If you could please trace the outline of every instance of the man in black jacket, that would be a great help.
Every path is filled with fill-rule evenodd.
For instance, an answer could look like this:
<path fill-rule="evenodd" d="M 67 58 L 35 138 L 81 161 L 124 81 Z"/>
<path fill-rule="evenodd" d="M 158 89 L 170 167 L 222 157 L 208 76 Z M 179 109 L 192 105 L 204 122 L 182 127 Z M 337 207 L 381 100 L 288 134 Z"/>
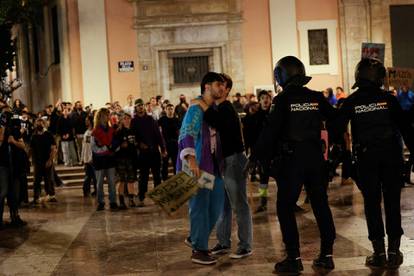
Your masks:
<path fill-rule="evenodd" d="M 255 136 L 255 141 L 257 141 L 259 135 L 269 115 L 272 101 L 270 93 L 265 90 L 259 91 L 258 98 L 260 103 L 260 107 L 257 113 L 254 114 L 256 127 L 254 134 Z M 260 204 L 256 210 L 256 213 L 266 211 L 267 209 L 268 186 L 270 177 L 267 171 L 265 170 L 259 165 L 259 174 L 260 178 L 259 190 Z"/>
<path fill-rule="evenodd" d="M 178 140 L 179 132 L 181 125 L 181 123 L 174 111 L 174 107 L 171 103 L 166 106 L 166 115 L 161 117 L 158 122 L 166 145 L 167 152 L 167 156 L 163 158 L 162 163 L 162 172 L 161 172 L 163 181 L 168 179 L 168 167 L 170 158 L 173 166 L 173 174 L 177 173 L 176 172 L 176 164 L 178 152 Z"/>
<path fill-rule="evenodd" d="M 131 123 L 131 130 L 134 132 L 139 150 L 139 156 L 138 160 L 140 172 L 139 181 L 139 195 L 138 193 L 139 200 L 138 207 L 144 207 L 144 199 L 148 188 L 149 172 L 151 170 L 155 187 L 161 183 L 161 177 L 160 173 L 161 161 L 160 148 L 163 158 L 167 155 L 164 142 L 160 130 L 156 121 L 151 116 L 147 115 L 144 107 L 144 103 L 142 99 L 138 99 L 135 101 L 136 109 L 136 113 Z"/>
<path fill-rule="evenodd" d="M 32 158 L 32 162 L 34 169 L 34 195 L 33 204 L 39 204 L 39 200 L 41 192 L 41 183 L 44 179 L 45 189 L 46 193 L 48 197 L 48 201 L 52 202 L 56 202 L 55 191 L 52 180 L 53 168 L 53 162 L 56 152 L 56 144 L 54 139 L 51 133 L 45 130 L 45 122 L 40 118 L 35 121 L 35 131 L 32 137 L 30 148 Z"/>
<path fill-rule="evenodd" d="M 264 163 L 268 163 L 273 160 L 276 165 L 274 170 L 278 187 L 277 196 L 277 214 L 287 254 L 287 258 L 275 265 L 275 272 L 298 273 L 303 270 L 299 248 L 299 236 L 295 216 L 295 205 L 304 184 L 320 231 L 321 245 L 319 257 L 313 261 L 313 265 L 318 268 L 333 269 L 334 265 L 332 255 L 335 236 L 335 229 L 331 212 L 328 203 L 326 187 L 326 170 L 320 141 L 322 121 L 326 119 L 334 119 L 336 115 L 335 109 L 329 105 L 321 93 L 310 90 L 304 86 L 312 79 L 306 76 L 304 66 L 300 60 L 292 56 L 287 56 L 278 61 L 274 70 L 276 82 L 283 87 L 283 91 L 274 98 L 273 105 L 268 121 L 259 138 L 251 159 L 256 159 Z"/>
<path fill-rule="evenodd" d="M 401 215 L 400 204 L 401 188 L 403 184 L 403 158 L 400 140 L 401 134 L 410 152 L 414 151 L 414 130 L 395 97 L 385 92 L 381 89 L 386 72 L 382 63 L 375 59 L 362 59 L 357 66 L 355 74 L 356 82 L 353 87 L 359 89 L 346 99 L 340 109 L 340 115 L 337 126 L 344 132 L 349 121 L 351 121 L 352 142 L 354 159 L 356 163 L 356 182 L 363 195 L 369 238 L 373 245 L 374 253 L 366 259 L 366 265 L 372 267 L 380 267 L 397 268 L 403 261 L 403 255 L 399 250 L 401 237 L 403 233 L 401 226 Z M 388 238 L 388 261 L 385 252 L 384 235 L 384 226 L 381 209 L 381 200 L 383 196 L 386 222 L 386 231 Z"/>

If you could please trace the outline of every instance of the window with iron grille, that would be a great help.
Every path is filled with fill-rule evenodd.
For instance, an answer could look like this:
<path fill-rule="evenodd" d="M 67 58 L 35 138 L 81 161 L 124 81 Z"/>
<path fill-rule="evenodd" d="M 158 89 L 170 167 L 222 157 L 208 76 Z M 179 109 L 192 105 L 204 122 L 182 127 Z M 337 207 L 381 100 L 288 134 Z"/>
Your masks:
<path fill-rule="evenodd" d="M 192 53 L 192 55 L 188 54 L 184 55 L 175 55 L 171 56 L 173 61 L 173 70 L 174 84 L 180 84 L 199 83 L 204 75 L 209 71 L 209 54 L 204 54 Z"/>

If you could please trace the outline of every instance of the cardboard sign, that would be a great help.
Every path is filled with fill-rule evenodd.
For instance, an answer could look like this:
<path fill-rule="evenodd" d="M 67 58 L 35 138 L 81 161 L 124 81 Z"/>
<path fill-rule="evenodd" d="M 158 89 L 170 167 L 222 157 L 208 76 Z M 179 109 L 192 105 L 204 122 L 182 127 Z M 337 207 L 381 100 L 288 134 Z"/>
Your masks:
<path fill-rule="evenodd" d="M 384 63 L 385 49 L 385 44 L 377 43 L 362 43 L 361 58 L 374 58 L 378 59 L 383 63 Z"/>
<path fill-rule="evenodd" d="M 396 89 L 398 89 L 405 85 L 414 89 L 414 69 L 404 68 L 387 68 L 387 82 L 388 86 L 392 86 Z"/>
<path fill-rule="evenodd" d="M 184 172 L 181 172 L 176 175 L 170 178 L 147 193 L 147 196 L 153 200 L 157 204 L 165 211 L 170 215 L 175 212 L 191 197 L 196 193 L 199 188 L 197 180 Z"/>

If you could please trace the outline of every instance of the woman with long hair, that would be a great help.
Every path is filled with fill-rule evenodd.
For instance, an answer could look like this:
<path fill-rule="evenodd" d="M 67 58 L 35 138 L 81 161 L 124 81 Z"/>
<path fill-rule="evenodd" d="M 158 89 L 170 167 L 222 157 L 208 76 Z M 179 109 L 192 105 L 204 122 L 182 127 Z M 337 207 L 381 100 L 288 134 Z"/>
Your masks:
<path fill-rule="evenodd" d="M 116 139 L 120 143 L 120 147 L 116 154 L 116 171 L 118 178 L 118 189 L 120 208 L 122 210 L 126 209 L 125 198 L 129 198 L 129 207 L 137 207 L 133 199 L 137 194 L 138 181 L 137 176 L 138 161 L 136 147 L 136 140 L 134 132 L 131 128 L 131 115 L 125 112 L 121 116 L 119 127 L 115 135 Z"/>
<path fill-rule="evenodd" d="M 115 177 L 115 166 L 116 168 L 115 156 L 116 142 L 114 138 L 115 130 L 109 123 L 110 119 L 109 117 L 110 111 L 106 108 L 101 108 L 96 114 L 94 120 L 94 128 L 92 132 L 92 160 L 96 175 L 97 181 L 97 195 L 98 205 L 97 210 L 100 211 L 105 209 L 104 193 L 103 185 L 104 177 L 106 176 L 108 183 L 110 206 L 111 210 L 115 210 L 119 208 L 116 200 Z"/>

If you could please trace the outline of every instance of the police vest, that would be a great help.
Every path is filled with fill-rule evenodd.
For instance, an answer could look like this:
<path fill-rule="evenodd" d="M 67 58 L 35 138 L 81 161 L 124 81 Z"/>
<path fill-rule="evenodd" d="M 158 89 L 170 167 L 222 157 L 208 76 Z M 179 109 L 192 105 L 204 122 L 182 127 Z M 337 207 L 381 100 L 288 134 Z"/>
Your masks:
<path fill-rule="evenodd" d="M 398 131 L 395 125 L 392 121 L 389 105 L 385 92 L 371 91 L 357 90 L 351 99 L 353 114 L 351 120 L 351 127 L 354 144 L 360 144 L 366 146 L 388 146 L 390 142 L 397 142 Z"/>

